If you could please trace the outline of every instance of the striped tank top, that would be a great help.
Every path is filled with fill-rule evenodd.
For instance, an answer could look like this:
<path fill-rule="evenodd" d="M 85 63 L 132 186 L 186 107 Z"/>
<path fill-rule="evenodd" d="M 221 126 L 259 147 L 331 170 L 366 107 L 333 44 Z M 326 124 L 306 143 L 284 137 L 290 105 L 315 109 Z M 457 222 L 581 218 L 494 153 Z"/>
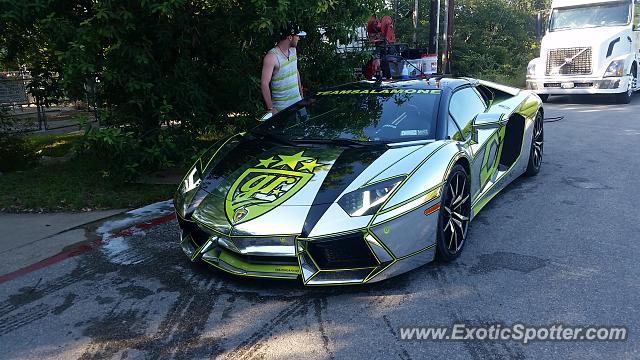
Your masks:
<path fill-rule="evenodd" d="M 272 103 L 275 109 L 279 111 L 301 100 L 302 98 L 299 89 L 298 80 L 297 57 L 297 53 L 295 48 L 290 48 L 288 60 L 277 47 L 269 51 L 274 54 L 278 61 L 278 67 L 274 69 L 270 85 L 271 91 Z"/>

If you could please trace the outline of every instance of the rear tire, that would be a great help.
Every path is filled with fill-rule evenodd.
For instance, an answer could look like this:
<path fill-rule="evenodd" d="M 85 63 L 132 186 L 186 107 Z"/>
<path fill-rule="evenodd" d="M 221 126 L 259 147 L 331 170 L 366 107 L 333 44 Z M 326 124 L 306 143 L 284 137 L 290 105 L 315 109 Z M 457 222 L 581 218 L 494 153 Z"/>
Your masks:
<path fill-rule="evenodd" d="M 469 177 L 464 167 L 457 163 L 453 168 L 442 191 L 441 206 L 438 221 L 436 252 L 436 258 L 444 262 L 448 262 L 452 261 L 458 257 L 462 251 L 466 242 L 467 231 L 470 220 L 471 212 L 470 182 Z"/>
<path fill-rule="evenodd" d="M 534 176 L 538 174 L 540 170 L 542 164 L 542 160 L 544 152 L 544 120 L 541 113 L 538 112 L 535 119 L 531 145 L 530 154 L 528 165 L 524 176 Z"/>

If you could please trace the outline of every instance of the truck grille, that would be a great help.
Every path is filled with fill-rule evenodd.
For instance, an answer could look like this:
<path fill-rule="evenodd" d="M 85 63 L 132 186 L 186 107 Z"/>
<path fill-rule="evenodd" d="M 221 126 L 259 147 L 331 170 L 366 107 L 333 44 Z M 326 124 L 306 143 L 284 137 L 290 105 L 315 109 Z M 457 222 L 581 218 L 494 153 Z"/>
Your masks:
<path fill-rule="evenodd" d="M 546 75 L 588 75 L 592 73 L 592 48 L 576 47 L 578 48 L 565 48 L 549 50 L 548 54 L 546 70 Z"/>

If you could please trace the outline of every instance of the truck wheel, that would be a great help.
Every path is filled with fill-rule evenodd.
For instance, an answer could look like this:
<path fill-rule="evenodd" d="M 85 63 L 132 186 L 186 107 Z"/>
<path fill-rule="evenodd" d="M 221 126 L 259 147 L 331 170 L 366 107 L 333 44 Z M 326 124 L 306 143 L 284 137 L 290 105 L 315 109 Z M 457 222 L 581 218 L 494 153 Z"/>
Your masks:
<path fill-rule="evenodd" d="M 548 100 L 550 95 L 548 94 L 538 94 L 538 95 L 542 101 L 543 102 L 547 102 Z"/>
<path fill-rule="evenodd" d="M 634 80 L 633 78 L 629 83 L 627 91 L 622 93 L 617 94 L 613 95 L 615 96 L 615 102 L 619 104 L 628 104 L 631 102 L 631 98 L 634 91 L 634 85 L 633 85 L 637 80 L 636 76 L 634 76 Z"/>

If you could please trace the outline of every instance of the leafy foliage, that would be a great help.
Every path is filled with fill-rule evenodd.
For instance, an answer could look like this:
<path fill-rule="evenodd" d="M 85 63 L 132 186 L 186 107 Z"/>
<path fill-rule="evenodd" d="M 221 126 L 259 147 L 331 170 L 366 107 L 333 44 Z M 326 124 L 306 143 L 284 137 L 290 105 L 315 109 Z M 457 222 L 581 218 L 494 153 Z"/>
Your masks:
<path fill-rule="evenodd" d="M 532 11 L 544 8 L 545 4 L 541 1 L 532 0 L 526 1 L 494 0 L 460 0 L 457 4 L 455 23 L 453 58 L 456 73 L 472 76 L 485 77 L 504 82 L 516 82 L 512 85 L 520 86 L 524 84 L 527 63 L 537 55 L 538 47 L 535 37 L 535 19 Z"/>
<path fill-rule="evenodd" d="M 131 131 L 142 133 L 157 128 L 163 123 L 176 119 L 183 127 L 198 131 L 219 129 L 233 122 L 245 120 L 261 107 L 259 81 L 262 57 L 277 40 L 273 34 L 290 19 L 297 20 L 310 36 L 301 43 L 301 65 L 305 83 L 309 89 L 351 79 L 344 59 L 335 58 L 335 41 L 347 38 L 351 29 L 364 23 L 372 8 L 379 7 L 382 0 L 354 2 L 344 0 L 300 1 L 276 1 L 184 0 L 142 1 L 36 0 L 32 1 L 2 0 L 6 8 L 0 15 L 0 25 L 11 32 L 3 35 L 1 47 L 7 48 L 1 62 L 24 64 L 43 80 L 37 87 L 53 98 L 59 97 L 62 89 L 67 94 L 79 96 L 87 79 L 98 78 L 101 98 L 110 111 L 112 125 L 132 125 Z M 324 37 L 319 34 L 320 29 L 327 30 Z"/>
<path fill-rule="evenodd" d="M 367 54 L 348 56 L 335 55 L 336 43 L 347 43 L 354 29 L 364 25 L 371 14 L 392 14 L 385 0 L 297 0 L 114 0 L 106 1 L 84 0 L 0 0 L 0 64 L 4 67 L 27 67 L 35 78 L 32 90 L 46 105 L 64 97 L 84 99 L 86 88 L 97 82 L 105 129 L 93 129 L 84 137 L 80 150 L 100 157 L 107 166 L 106 174 L 132 180 L 138 173 L 169 166 L 192 156 L 201 148 L 194 140 L 199 134 L 210 133 L 221 134 L 246 128 L 262 107 L 259 86 L 261 63 L 264 55 L 275 43 L 277 30 L 289 20 L 297 21 L 309 36 L 300 42 L 300 64 L 302 78 L 307 92 L 353 80 Z M 535 52 L 533 11 L 544 8 L 546 0 L 457 0 L 454 41 L 454 69 L 458 75 L 486 77 L 511 82 L 524 74 L 525 65 Z M 419 45 L 427 46 L 429 1 L 422 0 L 418 33 Z M 410 42 L 412 32 L 411 15 L 397 19 L 396 29 L 400 41 Z"/>

